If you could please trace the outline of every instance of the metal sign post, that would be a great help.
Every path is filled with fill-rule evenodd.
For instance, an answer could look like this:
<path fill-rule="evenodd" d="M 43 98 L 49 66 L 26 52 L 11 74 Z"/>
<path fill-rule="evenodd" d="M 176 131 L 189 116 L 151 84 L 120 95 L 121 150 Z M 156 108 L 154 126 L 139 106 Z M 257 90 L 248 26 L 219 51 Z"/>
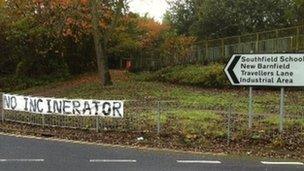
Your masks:
<path fill-rule="evenodd" d="M 250 130 L 252 127 L 253 113 L 253 98 L 252 96 L 253 92 L 253 88 L 251 87 L 249 87 L 249 96 L 248 111 L 249 109 L 248 114 L 249 118 L 248 123 Z"/>
<path fill-rule="evenodd" d="M 282 132 L 283 130 L 284 116 L 284 111 L 285 113 L 284 108 L 284 89 L 282 86 L 280 96 L 280 116 L 279 131 Z"/>

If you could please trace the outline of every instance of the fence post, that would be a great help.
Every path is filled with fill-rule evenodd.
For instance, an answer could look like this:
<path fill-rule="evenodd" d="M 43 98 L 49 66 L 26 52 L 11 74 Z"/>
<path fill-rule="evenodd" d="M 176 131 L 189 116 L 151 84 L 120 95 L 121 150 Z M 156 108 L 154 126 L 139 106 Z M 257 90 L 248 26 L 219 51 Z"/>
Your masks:
<path fill-rule="evenodd" d="M 99 130 L 99 118 L 100 117 L 96 116 L 96 131 L 98 134 Z"/>
<path fill-rule="evenodd" d="M 221 51 L 222 55 L 221 53 L 223 59 L 225 59 L 225 51 L 224 53 L 225 49 L 224 44 L 224 39 L 222 37 L 221 41 L 221 45 L 222 49 Z"/>
<path fill-rule="evenodd" d="M 297 33 L 296 38 L 296 50 L 298 53 L 299 49 L 299 44 L 300 38 L 299 37 L 300 33 L 300 29 L 298 25 L 297 27 L 297 31 L 296 35 Z"/>
<path fill-rule="evenodd" d="M 232 108 L 232 104 L 229 104 L 228 115 L 228 119 L 227 134 L 227 145 L 231 144 L 230 143 L 231 135 L 231 129 L 230 131 L 231 127 L 231 120 Z"/>
<path fill-rule="evenodd" d="M 276 36 L 275 34 L 276 38 L 275 41 L 276 39 L 275 44 L 275 52 L 279 52 L 278 42 L 279 40 L 279 32 L 276 28 L 275 32 Z"/>
<path fill-rule="evenodd" d="M 248 109 L 249 110 L 248 113 L 249 117 L 248 115 L 249 122 L 248 120 L 248 125 L 251 130 L 252 126 L 253 114 L 253 96 L 252 98 L 253 94 L 252 96 L 253 92 L 253 88 L 251 87 L 249 87 L 249 101 L 248 106 L 249 104 Z"/>
<path fill-rule="evenodd" d="M 241 43 L 241 36 L 238 36 L 238 53 L 243 53 L 243 49 Z"/>
<path fill-rule="evenodd" d="M 256 33 L 256 49 L 255 50 L 257 54 L 259 50 L 259 33 Z"/>
<path fill-rule="evenodd" d="M 198 58 L 197 56 L 197 61 L 198 63 L 202 63 L 202 59 L 201 48 L 199 44 L 197 46 L 197 54 Z"/>
<path fill-rule="evenodd" d="M 207 59 L 209 63 L 208 50 L 208 39 L 205 43 L 205 52 L 206 56 L 205 54 L 205 59 Z"/>
<path fill-rule="evenodd" d="M 159 136 L 160 132 L 160 119 L 161 111 L 161 107 L 160 103 L 162 102 L 158 101 L 157 104 L 157 133 Z"/>
<path fill-rule="evenodd" d="M 304 121 L 304 116 L 303 112 L 301 114 L 301 121 Z M 301 124 L 301 131 L 303 131 L 303 124 Z M 300 111 L 302 111 L 303 111 L 304 107 L 303 109 L 303 106 L 299 107 L 301 108 Z"/>
<path fill-rule="evenodd" d="M 1 94 L 2 104 L 1 102 L 2 107 L 1 112 L 1 120 L 3 124 L 5 119 L 5 118 L 4 114 L 5 116 L 4 111 L 4 98 L 3 93 L 0 93 Z"/>
<path fill-rule="evenodd" d="M 42 123 L 43 129 L 45 126 L 45 116 L 46 115 L 42 114 Z"/>
<path fill-rule="evenodd" d="M 200 45 L 202 44 L 198 43 L 197 43 L 196 47 L 198 48 L 196 48 L 197 52 L 196 51 L 197 59 L 197 64 L 200 64 L 201 62 L 202 56 L 202 52 L 201 54 L 202 50 L 202 49 Z"/>

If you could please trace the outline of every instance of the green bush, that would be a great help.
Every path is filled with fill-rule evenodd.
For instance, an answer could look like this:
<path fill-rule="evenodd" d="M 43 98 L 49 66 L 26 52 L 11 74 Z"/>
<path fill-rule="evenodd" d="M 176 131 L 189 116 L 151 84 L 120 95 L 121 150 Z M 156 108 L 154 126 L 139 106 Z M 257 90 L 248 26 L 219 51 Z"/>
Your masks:
<path fill-rule="evenodd" d="M 206 87 L 222 87 L 227 86 L 229 85 L 226 77 L 224 71 L 224 66 L 220 64 L 210 64 L 212 65 L 205 66 L 197 65 L 177 66 L 163 69 L 154 73 L 150 74 L 146 74 L 144 79 L 147 81 L 156 81 L 169 82 L 175 84 L 191 85 L 195 86 Z"/>

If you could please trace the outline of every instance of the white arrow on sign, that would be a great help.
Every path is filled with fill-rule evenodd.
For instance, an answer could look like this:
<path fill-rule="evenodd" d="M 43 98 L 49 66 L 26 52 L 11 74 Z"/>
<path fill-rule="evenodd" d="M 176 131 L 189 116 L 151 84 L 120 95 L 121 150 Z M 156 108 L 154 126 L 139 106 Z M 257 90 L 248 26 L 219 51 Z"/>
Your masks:
<path fill-rule="evenodd" d="M 304 86 L 304 54 L 298 54 L 294 53 L 292 54 L 237 54 L 232 56 L 225 69 L 225 72 L 230 81 L 232 85 L 249 86 L 279 86 L 281 87 Z"/>

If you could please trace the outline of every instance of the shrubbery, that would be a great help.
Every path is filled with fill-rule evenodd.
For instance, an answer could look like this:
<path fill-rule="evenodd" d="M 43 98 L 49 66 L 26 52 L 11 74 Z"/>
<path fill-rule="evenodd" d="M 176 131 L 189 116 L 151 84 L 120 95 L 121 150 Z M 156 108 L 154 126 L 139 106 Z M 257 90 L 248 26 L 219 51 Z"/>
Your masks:
<path fill-rule="evenodd" d="M 60 77 L 49 76 L 45 76 L 37 78 L 23 77 L 17 77 L 13 75 L 8 75 L 6 76 L 1 76 L 0 79 L 0 92 L 5 91 L 3 92 L 8 92 L 12 91 L 21 90 L 37 86 L 46 85 L 50 83 L 63 80 L 69 78 L 69 77 L 62 78 Z"/>
<path fill-rule="evenodd" d="M 161 70 L 151 74 L 147 74 L 145 77 L 145 80 L 156 81 L 168 82 L 176 84 L 190 85 L 204 87 L 222 87 L 227 86 L 229 85 L 226 77 L 224 71 L 224 66 L 220 64 L 213 64 L 206 66 L 196 65 L 178 66 L 167 68 Z"/>
<path fill-rule="evenodd" d="M 87 36 L 82 36 L 78 38 L 82 41 L 75 42 L 70 37 L 57 34 L 55 30 L 42 25 L 38 25 L 35 20 L 28 18 L 23 18 L 13 23 L 1 22 L 0 23 L 0 90 L 9 91 L 17 90 L 39 85 L 47 84 L 55 81 L 67 79 L 71 75 L 94 71 L 96 67 L 94 55 L 93 40 Z"/>

